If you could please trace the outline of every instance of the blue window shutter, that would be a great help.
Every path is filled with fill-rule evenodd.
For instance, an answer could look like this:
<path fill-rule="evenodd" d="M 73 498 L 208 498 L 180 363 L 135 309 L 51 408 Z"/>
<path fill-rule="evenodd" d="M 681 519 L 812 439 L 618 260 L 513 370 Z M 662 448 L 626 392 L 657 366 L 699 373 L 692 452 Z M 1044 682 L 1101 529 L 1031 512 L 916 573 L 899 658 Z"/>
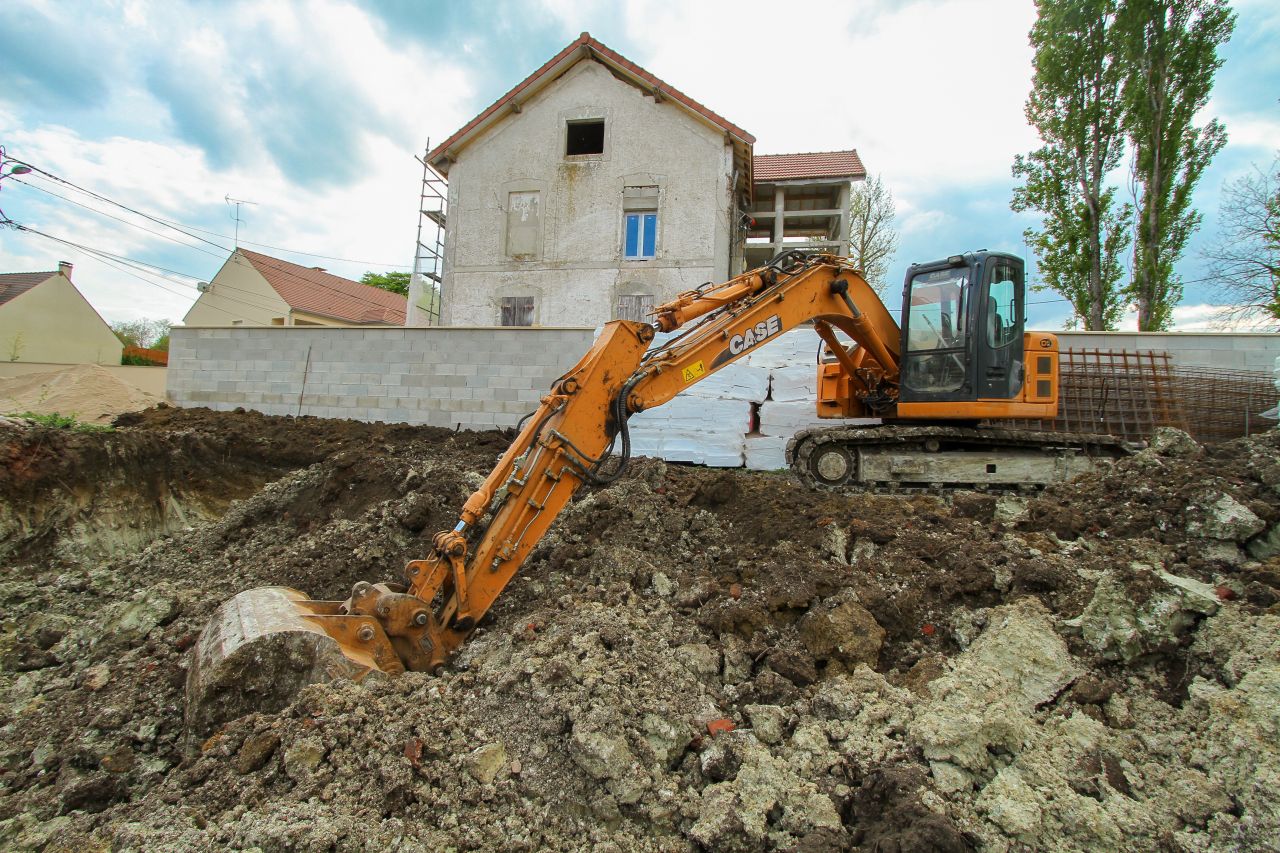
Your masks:
<path fill-rule="evenodd" d="M 655 256 L 656 240 L 656 232 L 657 214 L 645 214 L 643 218 L 644 220 L 643 250 L 641 254 L 644 257 L 651 258 Z"/>
<path fill-rule="evenodd" d="M 626 217 L 625 230 L 625 239 L 624 256 L 628 258 L 634 258 L 639 256 L 640 240 L 640 216 L 637 214 L 628 214 Z"/>

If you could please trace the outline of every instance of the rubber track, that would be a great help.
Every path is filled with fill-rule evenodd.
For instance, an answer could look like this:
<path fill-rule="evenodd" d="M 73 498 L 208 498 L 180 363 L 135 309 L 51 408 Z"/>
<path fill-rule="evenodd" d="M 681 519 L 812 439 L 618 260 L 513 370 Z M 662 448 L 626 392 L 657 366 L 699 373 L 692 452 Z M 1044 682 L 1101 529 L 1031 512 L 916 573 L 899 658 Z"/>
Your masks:
<path fill-rule="evenodd" d="M 1129 454 L 1129 448 L 1122 440 L 1106 435 L 979 427 L 962 427 L 939 425 L 902 426 L 898 425 L 859 427 L 818 427 L 800 431 L 787 442 L 786 458 L 793 472 L 811 487 L 839 491 L 937 491 L 936 488 L 892 482 L 868 483 L 864 481 L 854 481 L 838 486 L 823 483 L 810 473 L 809 459 L 820 447 L 834 443 L 846 445 L 852 449 L 874 445 L 915 446 L 922 451 L 925 440 L 939 439 L 953 445 L 958 443 L 985 450 L 1014 449 L 1038 449 L 1048 453 L 1068 446 L 1088 456 L 1112 459 Z M 993 491 L 1043 487 L 1042 483 L 1021 484 L 990 484 L 986 488 Z M 943 484 L 943 491 L 967 490 L 972 487 L 962 484 Z"/>

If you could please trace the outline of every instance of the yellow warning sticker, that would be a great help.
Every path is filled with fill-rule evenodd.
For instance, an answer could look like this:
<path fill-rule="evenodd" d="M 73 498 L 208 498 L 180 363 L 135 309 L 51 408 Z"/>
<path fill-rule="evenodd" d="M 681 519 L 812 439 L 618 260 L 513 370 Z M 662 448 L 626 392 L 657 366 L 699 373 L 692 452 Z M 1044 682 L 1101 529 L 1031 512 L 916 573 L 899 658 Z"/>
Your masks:
<path fill-rule="evenodd" d="M 697 361 L 683 369 L 683 379 L 685 383 L 690 383 L 703 376 L 706 372 L 704 365 L 702 361 Z"/>

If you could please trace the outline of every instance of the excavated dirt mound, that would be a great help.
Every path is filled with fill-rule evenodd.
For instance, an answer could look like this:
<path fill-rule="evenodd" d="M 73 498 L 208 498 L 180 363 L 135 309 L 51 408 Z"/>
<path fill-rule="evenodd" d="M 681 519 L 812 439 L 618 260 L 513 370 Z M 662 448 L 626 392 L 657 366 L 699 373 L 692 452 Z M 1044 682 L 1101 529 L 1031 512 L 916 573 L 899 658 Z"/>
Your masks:
<path fill-rule="evenodd" d="M 612 488 L 581 492 L 447 673 L 312 686 L 280 713 L 252 713 L 195 742 L 182 729 L 186 651 L 219 602 L 245 587 L 286 584 L 320 597 L 344 597 L 355 581 L 392 579 L 455 514 L 507 444 L 504 435 L 160 408 L 120 419 L 113 433 L 75 434 L 17 423 L 0 426 L 3 619 L 0 644 L 0 845 L 6 849 L 519 850 L 957 850 L 1272 849 L 1280 830 L 1280 440 L 1275 433 L 1206 450 L 1173 431 L 1113 468 L 1035 495 L 879 496 L 811 492 L 786 476 L 679 467 L 642 459 Z"/>

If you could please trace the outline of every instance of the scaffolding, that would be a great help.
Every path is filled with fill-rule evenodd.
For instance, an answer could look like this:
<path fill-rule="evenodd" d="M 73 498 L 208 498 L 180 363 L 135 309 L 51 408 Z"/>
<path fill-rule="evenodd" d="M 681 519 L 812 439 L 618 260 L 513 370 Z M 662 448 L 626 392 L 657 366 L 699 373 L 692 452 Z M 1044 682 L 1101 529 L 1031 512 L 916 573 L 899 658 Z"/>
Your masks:
<path fill-rule="evenodd" d="M 447 211 L 447 180 L 428 162 L 426 154 L 430 149 L 429 143 L 423 155 L 414 157 L 424 167 L 419 206 L 420 211 L 413 272 L 409 292 L 409 304 L 406 320 L 406 326 L 441 326 L 443 292 L 444 240 Z M 428 236 L 424 241 L 424 228 Z"/>

